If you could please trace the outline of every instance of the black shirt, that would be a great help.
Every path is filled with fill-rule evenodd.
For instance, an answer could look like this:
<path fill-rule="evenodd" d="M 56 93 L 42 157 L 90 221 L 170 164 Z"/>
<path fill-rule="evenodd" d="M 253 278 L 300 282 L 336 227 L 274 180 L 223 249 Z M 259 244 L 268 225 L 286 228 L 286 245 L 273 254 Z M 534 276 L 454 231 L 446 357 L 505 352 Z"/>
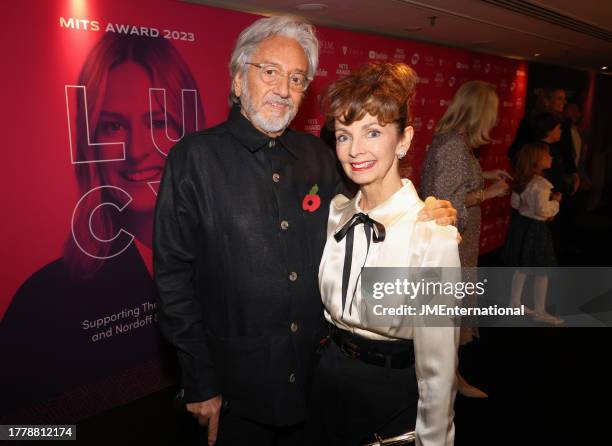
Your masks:
<path fill-rule="evenodd" d="M 227 121 L 219 126 L 187 136 L 170 151 L 158 195 L 154 236 L 154 262 L 159 296 L 158 307 L 161 331 L 177 349 L 182 371 L 185 402 L 205 401 L 220 393 L 233 412 L 266 424 L 287 425 L 303 421 L 305 414 L 305 396 L 317 346 L 325 327 L 318 285 L 318 268 L 325 240 L 329 203 L 339 187 L 340 179 L 333 151 L 315 136 L 289 130 L 274 140 L 260 132 L 234 106 Z M 317 192 L 319 199 L 305 199 L 310 192 Z"/>

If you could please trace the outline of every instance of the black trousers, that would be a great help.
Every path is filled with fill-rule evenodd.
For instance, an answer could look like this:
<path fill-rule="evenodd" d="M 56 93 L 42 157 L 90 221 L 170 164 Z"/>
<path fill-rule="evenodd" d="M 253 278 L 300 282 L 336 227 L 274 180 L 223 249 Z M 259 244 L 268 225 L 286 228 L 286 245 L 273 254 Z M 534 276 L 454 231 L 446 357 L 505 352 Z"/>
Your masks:
<path fill-rule="evenodd" d="M 419 395 L 414 365 L 404 369 L 394 369 L 365 363 L 359 360 L 350 358 L 340 350 L 336 343 L 330 341 L 324 349 L 314 377 L 309 420 L 306 426 L 306 445 L 352 446 L 374 441 L 374 432 L 384 438 L 401 434 L 415 429 L 417 405 Z"/>
<path fill-rule="evenodd" d="M 292 426 L 280 427 L 264 425 L 244 418 L 232 413 L 231 411 L 222 415 L 220 419 L 218 438 L 214 446 L 303 446 L 303 440 L 304 424 Z M 200 432 L 200 446 L 208 446 L 207 435 L 207 429 L 203 428 Z"/>

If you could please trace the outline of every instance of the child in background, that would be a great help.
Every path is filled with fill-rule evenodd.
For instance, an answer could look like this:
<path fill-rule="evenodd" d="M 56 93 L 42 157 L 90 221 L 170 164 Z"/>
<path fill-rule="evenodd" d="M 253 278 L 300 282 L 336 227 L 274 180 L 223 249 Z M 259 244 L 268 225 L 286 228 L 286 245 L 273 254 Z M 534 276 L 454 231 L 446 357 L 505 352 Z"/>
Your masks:
<path fill-rule="evenodd" d="M 553 186 L 541 173 L 551 167 L 552 161 L 548 145 L 542 141 L 525 145 L 517 154 L 514 181 L 511 186 L 513 190 L 511 204 L 518 212 L 513 214 L 504 248 L 503 256 L 507 265 L 521 267 L 553 267 L 557 265 L 552 236 L 547 221 L 551 219 L 559 212 L 560 192 L 552 192 Z M 548 275 L 535 275 L 534 286 L 534 309 L 525 308 L 525 314 L 531 314 L 535 320 L 554 325 L 563 324 L 563 320 L 546 312 L 546 300 L 548 285 Z M 519 269 L 515 271 L 512 283 L 510 306 L 520 308 L 522 293 L 527 273 Z"/>

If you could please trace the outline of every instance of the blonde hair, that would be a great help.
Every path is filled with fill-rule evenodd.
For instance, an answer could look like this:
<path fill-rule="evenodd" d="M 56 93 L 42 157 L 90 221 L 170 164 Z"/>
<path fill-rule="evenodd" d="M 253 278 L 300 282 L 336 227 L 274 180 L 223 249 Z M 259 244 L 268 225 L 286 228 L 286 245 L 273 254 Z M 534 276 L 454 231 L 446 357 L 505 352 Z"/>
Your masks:
<path fill-rule="evenodd" d="M 452 131 L 462 132 L 469 147 L 474 148 L 486 144 L 490 141 L 489 133 L 496 123 L 497 117 L 497 111 L 499 100 L 493 85 L 483 81 L 475 80 L 464 83 L 457 91 L 451 103 L 443 116 L 437 124 L 435 130 L 435 134 L 440 134 Z"/>
<path fill-rule="evenodd" d="M 77 151 L 79 158 L 89 162 L 74 165 L 80 197 L 86 196 L 83 207 L 75 213 L 74 230 L 81 240 L 82 249 L 74 243 L 74 236 L 67 239 L 63 251 L 63 258 L 72 276 L 79 278 L 91 278 L 101 267 L 108 255 L 111 248 L 110 243 L 101 243 L 90 235 L 89 224 L 93 225 L 102 239 L 110 239 L 118 232 L 118 224 L 114 219 L 115 213 L 109 210 L 109 206 L 104 206 L 90 217 L 88 210 L 99 204 L 109 201 L 106 190 L 96 188 L 105 184 L 99 162 L 90 162 L 96 159 L 97 153 L 89 144 L 88 128 L 97 129 L 103 101 L 107 94 L 107 81 L 112 69 L 128 61 L 139 64 L 148 74 L 153 86 L 168 88 L 167 107 L 159 93 L 154 96 L 157 103 L 171 116 L 181 117 L 182 103 L 181 89 L 199 90 L 188 66 L 176 48 L 166 39 L 108 33 L 96 44 L 87 57 L 79 76 L 78 83 L 86 88 L 88 98 L 86 111 L 83 98 L 77 102 Z M 203 115 L 199 93 L 197 93 L 197 112 L 187 106 L 184 112 L 185 132 L 197 130 L 198 126 L 197 122 Z M 89 127 L 85 120 L 85 116 L 89 116 Z"/>

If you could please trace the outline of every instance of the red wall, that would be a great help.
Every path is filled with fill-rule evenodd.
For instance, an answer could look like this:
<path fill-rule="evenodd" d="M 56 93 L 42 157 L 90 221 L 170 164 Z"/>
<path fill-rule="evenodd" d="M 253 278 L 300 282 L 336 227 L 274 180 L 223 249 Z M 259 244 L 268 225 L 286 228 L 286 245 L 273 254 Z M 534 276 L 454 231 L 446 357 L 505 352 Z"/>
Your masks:
<path fill-rule="evenodd" d="M 240 31 L 259 17 L 248 14 L 168 0 L 82 0 L 23 0 L 6 9 L 1 33 L 5 60 L 1 84 L 4 106 L 1 112 L 5 131 L 3 174 L 4 187 L 3 205 L 4 225 L 0 234 L 3 250 L 1 274 L 0 317 L 4 314 L 21 284 L 38 270 L 61 257 L 64 243 L 73 243 L 71 220 L 75 207 L 85 192 L 75 181 L 75 160 L 71 144 L 76 118 L 75 96 L 66 96 L 66 85 L 74 85 L 91 49 L 106 34 L 121 27 L 135 33 L 156 30 L 176 48 L 196 81 L 204 113 L 199 115 L 197 128 L 209 127 L 224 120 L 228 112 L 227 97 L 229 82 L 227 67 L 232 47 Z M 414 105 L 415 143 L 402 165 L 403 173 L 418 184 L 423 160 L 435 123 L 442 115 L 458 86 L 469 79 L 481 79 L 494 83 L 500 96 L 499 124 L 493 132 L 494 143 L 480 151 L 483 169 L 508 166 L 505 153 L 524 110 L 527 68 L 523 62 L 416 42 L 321 27 L 318 31 L 321 42 L 321 60 L 319 70 L 303 106 L 293 126 L 317 134 L 323 123 L 316 97 L 326 85 L 368 60 L 383 60 L 409 63 L 422 78 Z M 484 203 L 481 252 L 496 248 L 503 243 L 509 212 L 508 199 L 498 199 Z M 116 389 L 108 388 L 109 397 L 98 405 L 90 404 L 79 415 L 85 416 L 140 396 L 128 393 L 112 397 Z M 40 299 L 57 303 L 57 312 L 69 318 L 73 308 L 63 308 L 60 292 L 49 285 Z M 155 201 L 154 185 L 142 184 L 143 205 L 150 211 Z M 123 297 L 109 295 L 103 311 L 117 312 Z M 148 92 L 136 93 L 135 104 L 148 111 Z M 140 394 L 155 390 L 163 381 L 152 379 L 150 387 L 139 385 Z M 38 329 L 35 317 L 22 320 L 34 332 Z M 139 148 L 154 151 L 152 141 L 145 139 Z M 134 93 L 131 83 L 123 89 L 126 96 Z M 141 249 L 142 263 L 151 263 Z M 95 91 L 87 91 L 88 99 L 94 100 Z M 57 326 L 69 323 L 58 316 Z M 112 96 L 121 103 L 123 96 Z M 96 386 L 91 380 L 86 384 Z"/>

